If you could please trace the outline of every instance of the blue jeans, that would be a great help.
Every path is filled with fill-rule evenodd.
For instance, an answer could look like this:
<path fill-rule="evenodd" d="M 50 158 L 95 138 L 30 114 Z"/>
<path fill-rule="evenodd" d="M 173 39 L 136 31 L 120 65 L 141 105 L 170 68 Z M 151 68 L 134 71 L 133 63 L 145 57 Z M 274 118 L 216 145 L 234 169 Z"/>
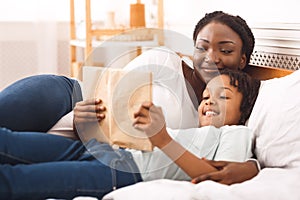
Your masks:
<path fill-rule="evenodd" d="M 106 194 L 114 189 L 133 184 L 142 180 L 131 154 L 122 149 L 114 150 L 107 144 L 99 143 L 92 139 L 85 146 L 79 141 L 66 138 L 59 136 L 35 132 L 17 132 L 11 131 L 5 128 L 0 128 L 0 195 L 1 199 L 41 199 L 50 198 L 71 199 L 77 196 L 92 196 L 100 199 Z M 94 151 L 93 155 L 88 151 Z"/>
<path fill-rule="evenodd" d="M 9 86 L 0 92 L 0 127 L 5 127 L 12 130 L 19 131 L 29 131 L 46 132 L 63 116 L 72 110 L 76 102 L 81 101 L 82 97 L 80 87 L 77 81 L 63 76 L 51 75 L 37 75 L 25 78 L 18 81 Z"/>

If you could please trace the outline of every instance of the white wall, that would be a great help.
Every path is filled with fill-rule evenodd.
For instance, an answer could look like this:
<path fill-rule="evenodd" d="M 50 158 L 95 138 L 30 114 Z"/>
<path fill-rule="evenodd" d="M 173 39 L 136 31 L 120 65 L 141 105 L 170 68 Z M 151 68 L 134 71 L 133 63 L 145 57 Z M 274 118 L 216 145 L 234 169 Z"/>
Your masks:
<path fill-rule="evenodd" d="M 168 29 L 176 30 L 189 36 L 192 36 L 193 29 L 195 25 L 201 17 L 203 17 L 205 13 L 210 12 L 217 10 L 221 10 L 228 13 L 232 14 L 239 15 L 247 21 L 249 25 L 255 24 L 259 22 L 277 22 L 296 23 L 300 23 L 299 1 L 295 0 L 286 0 L 282 1 L 276 0 L 252 0 L 250 1 L 240 0 L 185 0 L 165 0 L 165 19 Z"/>
<path fill-rule="evenodd" d="M 245 19 L 250 24 L 258 22 L 277 22 L 300 23 L 300 18 L 299 5 L 298 0 L 287 0 L 283 1 L 275 0 L 253 0 L 249 1 L 237 0 L 170 0 L 164 0 L 164 8 L 166 28 L 179 31 L 188 35 L 192 32 L 194 26 L 197 22 L 205 13 L 217 10 L 222 10 L 229 13 L 239 15 Z M 0 21 L 30 21 L 43 20 L 47 21 L 52 20 L 65 21 L 69 21 L 69 0 L 8 0 L 0 0 Z M 116 20 L 120 23 L 129 23 L 125 16 L 129 16 L 129 2 L 136 2 L 133 0 L 92 0 L 92 14 L 95 20 L 105 20 L 105 12 L 112 10 L 116 11 Z M 84 0 L 75 0 L 77 19 L 78 20 L 84 19 L 84 6 L 85 8 Z M 156 0 L 144 0 L 142 2 L 148 5 L 148 3 Z M 148 11 L 153 9 L 148 7 Z"/>
<path fill-rule="evenodd" d="M 69 34 L 68 29 L 69 13 L 69 0 L 0 0 L 0 90 L 5 86 L 16 80 L 31 74 L 46 73 L 58 73 L 68 75 L 69 71 L 69 55 L 68 42 Z M 249 1 L 235 0 L 164 0 L 165 28 L 179 33 L 188 38 L 192 37 L 193 30 L 195 25 L 204 14 L 216 10 L 221 10 L 233 14 L 237 14 L 244 18 L 250 26 L 256 27 L 258 24 L 271 23 L 290 23 L 289 27 L 293 27 L 295 23 L 300 23 L 300 16 L 298 0 L 287 0 L 283 1 L 273 0 L 253 0 Z M 119 24 L 128 24 L 129 19 L 123 16 L 129 16 L 129 3 L 135 2 L 135 0 L 92 0 L 92 15 L 97 22 L 105 21 L 106 12 L 112 10 L 116 11 L 116 22 Z M 75 0 L 76 6 L 77 21 L 84 20 L 84 0 Z M 142 2 L 153 4 L 154 0 L 142 0 Z M 146 12 L 153 11 L 153 8 L 146 7 Z M 170 37 L 166 41 L 171 44 L 174 43 Z M 19 41 L 15 45 L 13 41 Z M 29 47 L 25 45 L 34 45 Z M 60 41 L 55 43 L 54 40 Z"/>

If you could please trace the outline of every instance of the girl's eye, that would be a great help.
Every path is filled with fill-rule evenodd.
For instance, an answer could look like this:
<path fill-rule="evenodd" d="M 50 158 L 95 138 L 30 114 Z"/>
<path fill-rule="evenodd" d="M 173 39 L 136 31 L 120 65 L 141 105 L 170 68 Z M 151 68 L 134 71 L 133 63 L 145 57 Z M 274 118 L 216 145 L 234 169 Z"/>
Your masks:
<path fill-rule="evenodd" d="M 208 100 L 210 98 L 208 97 L 203 97 L 202 100 Z"/>
<path fill-rule="evenodd" d="M 223 99 L 228 99 L 230 98 L 224 95 L 221 95 L 220 98 Z"/>

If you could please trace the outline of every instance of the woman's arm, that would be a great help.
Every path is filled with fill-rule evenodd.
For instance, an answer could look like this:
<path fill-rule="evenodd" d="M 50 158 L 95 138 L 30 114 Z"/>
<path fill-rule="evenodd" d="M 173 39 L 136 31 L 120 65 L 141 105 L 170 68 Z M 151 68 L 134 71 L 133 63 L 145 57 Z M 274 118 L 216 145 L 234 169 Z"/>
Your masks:
<path fill-rule="evenodd" d="M 181 145 L 171 138 L 166 129 L 164 117 L 161 108 L 155 106 L 149 102 L 145 102 L 141 107 L 139 111 L 134 114 L 135 119 L 134 126 L 139 129 L 145 131 L 153 145 L 159 148 L 169 157 L 183 170 L 192 178 L 199 176 L 203 174 L 213 172 L 218 170 L 211 165 L 205 160 L 199 158 L 190 152 Z"/>
<path fill-rule="evenodd" d="M 255 160 L 248 160 L 247 162 L 243 162 L 248 159 L 252 156 L 252 132 L 248 128 L 240 126 L 234 127 L 224 127 L 223 132 L 221 136 L 221 141 L 218 147 L 215 157 L 216 160 L 224 160 L 222 161 L 208 161 L 211 165 L 218 169 L 218 171 L 202 175 L 193 180 L 194 184 L 205 180 L 211 180 L 219 182 L 224 184 L 228 184 L 239 183 L 252 178 L 257 174 L 259 170 L 259 166 Z M 230 161 L 236 161 L 234 162 L 228 162 Z"/>
<path fill-rule="evenodd" d="M 210 180 L 229 185 L 236 183 L 240 183 L 250 179 L 257 175 L 259 171 L 256 162 L 252 160 L 249 160 L 245 162 L 240 162 L 218 161 L 208 161 L 209 164 L 220 170 L 215 172 L 204 174 L 193 179 L 192 182 L 194 183 L 198 183 L 206 180 Z"/>

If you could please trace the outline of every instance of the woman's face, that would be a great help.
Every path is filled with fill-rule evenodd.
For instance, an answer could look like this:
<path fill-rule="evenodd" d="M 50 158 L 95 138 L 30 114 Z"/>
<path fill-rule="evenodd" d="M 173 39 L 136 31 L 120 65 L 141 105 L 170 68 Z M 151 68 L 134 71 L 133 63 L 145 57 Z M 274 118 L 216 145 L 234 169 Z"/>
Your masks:
<path fill-rule="evenodd" d="M 199 118 L 199 122 L 201 127 L 210 125 L 214 126 L 218 128 L 224 125 L 237 125 L 241 117 L 241 113 L 240 108 L 243 96 L 238 90 L 237 87 L 230 85 L 230 78 L 226 75 L 221 75 L 214 78 L 207 84 L 206 88 L 203 93 L 203 99 L 200 104 L 198 108 Z"/>
<path fill-rule="evenodd" d="M 195 45 L 193 60 L 194 67 L 197 74 L 201 79 L 207 83 L 218 71 L 220 69 L 227 68 L 239 70 L 244 68 L 246 64 L 246 55 L 242 53 L 242 47 L 243 43 L 239 35 L 226 25 L 222 24 L 218 22 L 211 22 L 202 28 L 198 35 L 196 40 Z"/>

